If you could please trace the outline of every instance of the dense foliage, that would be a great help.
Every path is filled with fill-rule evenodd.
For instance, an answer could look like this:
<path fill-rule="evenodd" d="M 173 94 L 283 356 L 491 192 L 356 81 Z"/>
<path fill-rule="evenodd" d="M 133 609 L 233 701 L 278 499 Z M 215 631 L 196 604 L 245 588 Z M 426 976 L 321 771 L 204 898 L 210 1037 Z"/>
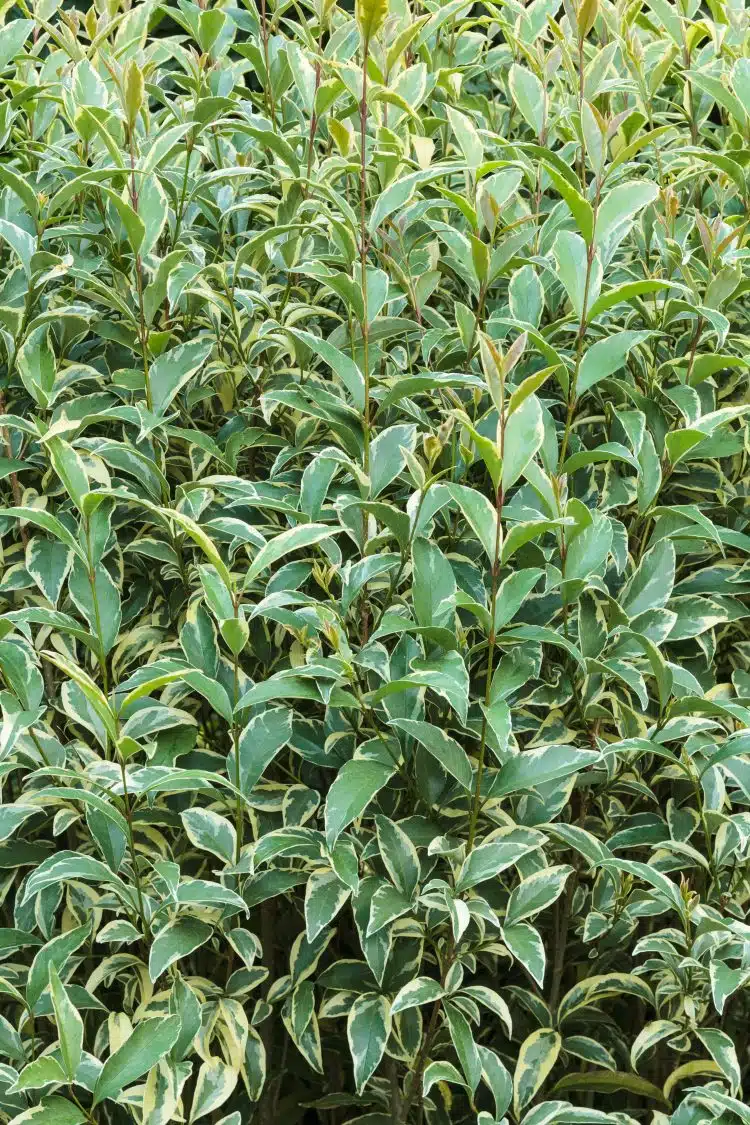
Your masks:
<path fill-rule="evenodd" d="M 363 0 L 353 13 L 328 0 L 243 0 L 241 6 L 99 0 L 85 12 L 50 0 L 10 0 L 0 32 L 0 418 L 3 568 L 0 583 L 0 1118 L 21 1125 L 164 1125 L 168 1122 L 538 1125 L 749 1125 L 742 1088 L 750 1063 L 750 722 L 747 231 L 750 190 L 750 27 L 742 0 L 562 0 Z"/>

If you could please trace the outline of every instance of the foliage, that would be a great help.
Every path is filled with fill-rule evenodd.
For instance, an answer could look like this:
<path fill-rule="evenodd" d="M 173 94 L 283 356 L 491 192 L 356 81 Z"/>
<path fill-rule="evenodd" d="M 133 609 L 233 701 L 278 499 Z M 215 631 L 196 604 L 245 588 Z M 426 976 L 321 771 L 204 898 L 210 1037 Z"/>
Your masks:
<path fill-rule="evenodd" d="M 750 197 L 750 31 L 742 0 L 563 0 L 360 1 L 348 12 L 331 0 L 202 5 L 100 0 L 85 13 L 52 0 L 10 0 L 0 32 L 0 284 L 2 491 L 0 806 L 0 1117 L 17 1125 L 321 1122 L 554 1125 L 747 1123 L 750 995 L 750 705 L 746 211 Z"/>

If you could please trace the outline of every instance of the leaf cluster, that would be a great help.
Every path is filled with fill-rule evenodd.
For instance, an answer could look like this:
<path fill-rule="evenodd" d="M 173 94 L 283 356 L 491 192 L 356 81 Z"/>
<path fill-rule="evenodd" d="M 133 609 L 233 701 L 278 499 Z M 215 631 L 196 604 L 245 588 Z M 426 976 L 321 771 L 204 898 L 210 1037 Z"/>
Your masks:
<path fill-rule="evenodd" d="M 749 1125 L 750 979 L 750 594 L 747 210 L 750 203 L 750 26 L 742 0 L 446 0 L 219 1 L 98 0 L 86 11 L 54 0 L 10 0 L 0 30 L 0 1118 L 15 1125 L 274 1125 L 712 1125 Z"/>

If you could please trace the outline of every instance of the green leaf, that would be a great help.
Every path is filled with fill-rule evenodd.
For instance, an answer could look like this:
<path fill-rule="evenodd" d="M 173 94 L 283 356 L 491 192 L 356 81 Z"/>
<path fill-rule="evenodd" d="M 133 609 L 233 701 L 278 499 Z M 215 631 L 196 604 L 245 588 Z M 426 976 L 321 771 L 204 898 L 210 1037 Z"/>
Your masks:
<path fill-rule="evenodd" d="M 247 1042 L 245 1047 L 244 1066 L 248 1095 L 253 1102 L 259 1101 L 265 1084 L 267 1064 L 264 1044 L 258 1032 L 251 1026 L 249 1030 Z M 238 1113 L 236 1122 L 230 1118 L 224 1119 L 224 1125 L 242 1125 L 241 1120 Z"/>
<path fill-rule="evenodd" d="M 483 882 L 493 879 L 501 872 L 516 864 L 521 858 L 537 848 L 545 841 L 534 829 L 516 828 L 498 830 L 489 841 L 480 844 L 471 851 L 461 866 L 455 885 L 457 893 L 462 893 Z"/>
<path fill-rule="evenodd" d="M 466 1085 L 463 1076 L 452 1063 L 445 1061 L 437 1061 L 429 1064 L 424 1070 L 422 1096 L 426 1097 L 436 1083 L 452 1083 L 462 1086 Z"/>
<path fill-rule="evenodd" d="M 452 1042 L 460 1063 L 468 1087 L 472 1092 L 476 1090 L 481 1076 L 481 1061 L 478 1049 L 473 1036 L 471 1026 L 461 1010 L 456 1004 L 448 1002 L 445 1006 L 445 1014 Z"/>
<path fill-rule="evenodd" d="M 395 997 L 391 1006 L 391 1011 L 393 1015 L 411 1008 L 433 1003 L 442 998 L 444 991 L 439 982 L 427 977 L 417 977 L 404 984 Z"/>
<path fill-rule="evenodd" d="M 682 21 L 678 9 L 673 8 L 666 0 L 648 0 L 648 6 L 656 15 L 661 24 L 678 48 L 683 45 L 683 39 Z"/>
<path fill-rule="evenodd" d="M 388 15 L 388 0 L 357 0 L 355 11 L 355 16 L 363 41 L 367 44 L 378 33 Z"/>
<path fill-rule="evenodd" d="M 202 1063 L 198 1072 L 189 1121 L 191 1123 L 212 1113 L 230 1097 L 237 1083 L 238 1071 L 218 1057 L 212 1057 Z"/>
<path fill-rule="evenodd" d="M 5 23 L 0 30 L 0 70 L 4 70 L 12 59 L 20 53 L 34 26 L 34 19 L 13 19 Z M 68 1125 L 68 1122 L 61 1122 L 61 1125 Z"/>
<path fill-rule="evenodd" d="M 543 571 L 537 567 L 523 570 L 519 570 L 509 575 L 499 586 L 497 595 L 495 611 L 495 629 L 499 630 L 511 621 L 526 600 L 528 595 L 543 575 Z"/>
<path fill-rule="evenodd" d="M 81 1018 L 75 1006 L 71 1001 L 59 978 L 54 962 L 51 962 L 49 968 L 49 979 L 50 991 L 59 1040 L 63 1067 L 69 1083 L 73 1081 L 81 1061 L 84 1030 Z"/>
<path fill-rule="evenodd" d="M 286 330 L 295 338 L 301 341 L 323 360 L 335 373 L 347 389 L 354 405 L 359 410 L 364 410 L 365 401 L 364 388 L 364 377 L 356 363 L 328 341 L 320 338 L 306 331 L 290 327 Z"/>
<path fill-rule="evenodd" d="M 540 988 L 543 984 L 546 965 L 546 957 L 544 944 L 540 935 L 534 927 L 526 923 L 522 923 L 512 926 L 504 926 L 502 933 L 503 941 L 512 955 L 527 971 Z"/>
<path fill-rule="evenodd" d="M 139 255 L 145 236 L 145 224 L 135 209 L 114 190 L 105 186 L 100 189 L 105 196 L 109 199 L 118 215 L 128 241 L 134 254 Z M 88 110 L 84 110 L 84 114 L 89 121 L 96 122 L 95 115 Z M 98 131 L 100 136 L 107 131 L 103 122 L 98 122 Z"/>
<path fill-rule="evenodd" d="M 41 811 L 38 806 L 16 803 L 14 804 L 0 806 L 0 842 L 9 839 L 23 823 Z"/>
<path fill-rule="evenodd" d="M 12 1125 L 82 1125 L 87 1119 L 83 1110 L 66 1099 L 58 1096 L 52 1096 L 45 1099 L 38 1105 L 12 1118 Z"/>
<path fill-rule="evenodd" d="M 622 331 L 598 341 L 585 351 L 576 383 L 577 393 L 583 393 L 602 380 L 608 377 L 624 365 L 631 349 L 649 337 L 650 333 L 637 331 Z"/>
<path fill-rule="evenodd" d="M 602 248 L 616 231 L 631 220 L 640 211 L 655 200 L 660 192 L 656 184 L 644 181 L 628 181 L 619 184 L 604 197 L 597 214 L 595 243 L 598 248 Z"/>
<path fill-rule="evenodd" d="M 538 327 L 545 304 L 545 292 L 541 281 L 533 266 L 527 264 L 513 274 L 510 281 L 508 293 L 511 316 L 517 321 L 531 324 Z M 539 389 L 535 385 L 534 390 Z"/>
<path fill-rule="evenodd" d="M 29 542 L 26 553 L 26 569 L 36 582 L 45 598 L 55 607 L 58 603 L 65 580 L 73 561 L 73 553 L 65 543 L 37 536 Z"/>
<path fill-rule="evenodd" d="M 29 233 L 20 227 L 4 219 L 0 219 L 0 238 L 7 242 L 20 260 L 27 278 L 31 279 L 31 261 L 36 248 L 36 241 Z M 0 60 L 2 60 L 3 51 L 0 43 Z M 12 21 L 18 23 L 28 21 Z"/>
<path fill-rule="evenodd" d="M 358 1094 L 362 1093 L 368 1081 L 379 1065 L 384 1053 L 391 1026 L 391 1013 L 389 1001 L 383 996 L 373 993 L 365 993 L 354 1000 L 347 1021 L 347 1036 L 353 1065 L 355 1086 Z"/>
<path fill-rule="evenodd" d="M 513 1078 L 514 1092 L 514 1110 L 517 1116 L 531 1102 L 545 1081 L 554 1066 L 560 1052 L 562 1041 L 559 1033 L 550 1028 L 542 1028 L 532 1032 L 521 1045 Z"/>
<path fill-rule="evenodd" d="M 586 579 L 591 573 L 600 573 L 611 550 L 613 535 L 612 525 L 608 518 L 598 513 L 594 513 L 591 523 L 586 526 L 570 541 L 566 551 L 564 574 L 566 580 Z"/>
<path fill-rule="evenodd" d="M 429 723 L 411 719 L 393 719 L 390 723 L 415 740 L 466 790 L 472 790 L 472 770 L 468 757 L 456 741 L 439 728 Z"/>
<path fill-rule="evenodd" d="M 325 806 L 325 830 L 327 847 L 331 849 L 340 835 L 347 826 L 364 813 L 373 797 L 391 779 L 394 769 L 374 760 L 362 759 L 354 759 L 344 764 L 329 790 Z"/>
<path fill-rule="evenodd" d="M 191 341 L 163 353 L 150 367 L 148 382 L 151 390 L 152 406 L 153 412 L 164 415 L 176 396 L 187 384 L 203 365 L 213 349 L 213 340 L 203 338 Z"/>
<path fill-rule="evenodd" d="M 553 165 L 546 163 L 545 170 L 554 184 L 555 188 L 564 200 L 571 212 L 587 245 L 591 245 L 594 235 L 594 213 L 590 204 Z M 597 237 L 599 233 L 600 223 L 598 219 L 597 224 Z"/>
<path fill-rule="evenodd" d="M 68 583 L 68 589 L 71 599 L 89 624 L 92 635 L 97 638 L 105 655 L 109 653 L 117 642 L 122 619 L 120 593 L 107 568 L 101 563 L 88 570 L 79 560 L 75 558 Z"/>
<path fill-rule="evenodd" d="M 56 370 L 56 359 L 50 343 L 49 327 L 46 323 L 31 330 L 17 351 L 16 362 L 20 376 L 28 392 L 39 406 L 44 407 L 48 405 L 55 384 Z"/>
<path fill-rule="evenodd" d="M 416 444 L 416 427 L 412 425 L 395 425 L 382 431 L 370 445 L 370 498 L 374 499 L 400 474 L 404 467 L 405 461 L 404 449 L 413 452 Z"/>
<path fill-rule="evenodd" d="M 156 981 L 168 967 L 183 958 L 188 956 L 205 943 L 212 936 L 213 928 L 209 925 L 194 918 L 177 918 L 166 925 L 155 937 L 151 946 L 149 956 L 149 974 L 152 981 Z"/>
<path fill-rule="evenodd" d="M 447 174 L 451 167 L 438 165 L 428 169 L 411 173 L 400 177 L 389 184 L 387 188 L 378 196 L 372 209 L 368 224 L 368 230 L 372 234 L 381 226 L 388 217 L 406 205 L 412 198 L 417 187 L 440 178 Z"/>
<path fill-rule="evenodd" d="M 90 925 L 84 925 L 65 932 L 51 939 L 36 955 L 30 968 L 26 985 L 26 1003 L 30 1009 L 34 1009 L 44 990 L 49 986 L 51 968 L 59 973 L 67 963 L 69 959 L 90 935 Z M 29 895 L 29 880 L 26 891 Z M 41 870 L 41 864 L 37 871 Z"/>
<path fill-rule="evenodd" d="M 166 508 L 155 508 L 152 509 L 168 521 L 173 521 L 198 545 L 217 572 L 227 592 L 231 594 L 233 588 L 231 576 L 214 542 L 195 521 L 181 512 Z"/>
<path fill-rule="evenodd" d="M 701 431 L 696 429 L 688 428 L 669 432 L 665 437 L 665 446 L 669 460 L 673 466 L 686 459 L 692 451 L 704 441 L 706 435 Z"/>
<path fill-rule="evenodd" d="M 97 1080 L 93 1092 L 93 1105 L 95 1106 L 108 1099 L 116 1099 L 122 1090 L 134 1082 L 154 1066 L 171 1048 L 176 1041 L 180 1030 L 180 1019 L 176 1016 L 147 1018 L 139 1022 L 128 1039 L 106 1060 Z"/>
<path fill-rule="evenodd" d="M 142 1109 L 145 1119 L 154 1121 L 154 1125 L 166 1123 L 176 1110 L 179 1096 L 178 1072 L 168 1059 L 164 1058 L 149 1071 L 144 1088 Z"/>
<path fill-rule="evenodd" d="M 552 374 L 559 370 L 559 366 L 553 365 L 536 372 L 524 379 L 511 395 L 508 407 L 508 416 L 514 414 L 528 398 L 532 394 L 542 386 Z"/>
<path fill-rule="evenodd" d="M 312 943 L 332 921 L 350 897 L 351 889 L 344 884 L 332 870 L 322 869 L 318 871 L 313 871 L 308 879 L 304 905 L 307 940 Z"/>
<path fill-rule="evenodd" d="M 748 116 L 742 101 L 731 92 L 719 79 L 707 74 L 693 70 L 686 72 L 691 83 L 726 110 L 736 121 L 741 129 L 747 129 Z"/>
<path fill-rule="evenodd" d="M 556 237 L 552 250 L 557 267 L 557 273 L 570 301 L 574 313 L 579 322 L 584 316 L 584 301 L 586 312 L 592 307 L 597 299 L 601 282 L 602 269 L 598 258 L 594 258 L 591 269 L 588 290 L 586 290 L 586 278 L 589 273 L 587 247 L 584 239 L 574 232 L 560 231 Z"/>
<path fill-rule="evenodd" d="M 605 999 L 621 996 L 631 996 L 653 1006 L 653 995 L 650 987 L 644 980 L 631 974 L 621 973 L 605 973 L 586 978 L 567 992 L 561 1000 L 558 1010 L 558 1021 L 560 1025 L 574 1013 L 581 1009 L 598 1003 Z"/>
<path fill-rule="evenodd" d="M 313 523 L 300 525 L 283 532 L 271 540 L 258 552 L 246 573 L 244 583 L 247 589 L 265 569 L 271 566 L 289 553 L 309 547 L 337 534 L 340 530 L 326 525 Z"/>
<path fill-rule="evenodd" d="M 250 721 L 240 734 L 239 741 L 239 787 L 244 794 L 248 795 L 260 779 L 266 769 L 291 738 L 293 714 L 287 707 L 278 707 L 267 710 Z"/>
<path fill-rule="evenodd" d="M 526 121 L 538 136 L 543 132 L 545 120 L 545 102 L 544 89 L 538 77 L 526 68 L 514 63 L 509 70 L 508 83 L 513 100 Z"/>
<path fill-rule="evenodd" d="M 420 866 L 416 849 L 406 833 L 394 822 L 383 816 L 375 816 L 376 828 L 381 857 L 394 884 L 408 899 L 412 896 L 419 880 Z"/>
<path fill-rule="evenodd" d="M 51 1084 L 63 1084 L 66 1080 L 66 1073 L 58 1061 L 51 1054 L 36 1059 L 24 1067 L 16 1081 L 11 1088 L 12 1092 L 41 1089 Z"/>
<path fill-rule="evenodd" d="M 547 782 L 566 778 L 599 760 L 598 752 L 590 750 L 581 750 L 565 745 L 553 745 L 522 752 L 509 759 L 501 768 L 492 786 L 491 792 L 493 797 L 503 796 L 533 788 Z"/>
<path fill-rule="evenodd" d="M 4 516 L 20 519 L 39 527 L 66 545 L 80 558 L 85 559 L 81 548 L 77 541 L 68 528 L 57 518 L 42 510 L 29 507 L 12 507 L 4 509 Z"/>
<path fill-rule="evenodd" d="M 469 487 L 455 484 L 450 484 L 445 486 L 450 497 L 458 506 L 463 516 L 482 545 L 490 561 L 494 563 L 498 534 L 498 523 L 496 510 L 483 494 Z"/>
<path fill-rule="evenodd" d="M 731 1093 L 736 1096 L 741 1084 L 741 1072 L 734 1042 L 728 1034 L 716 1028 L 698 1028 L 695 1035 L 700 1040 L 729 1082 Z"/>
<path fill-rule="evenodd" d="M 366 937 L 370 939 L 377 935 L 397 919 L 410 912 L 412 905 L 410 899 L 389 884 L 384 882 L 378 888 L 372 898 L 369 923 L 368 922 Z"/>
<path fill-rule="evenodd" d="M 83 511 L 83 498 L 89 490 L 89 481 L 82 460 L 72 446 L 59 437 L 51 437 L 46 440 L 46 448 L 54 470 L 62 482 L 67 493 L 82 513 Z"/>
<path fill-rule="evenodd" d="M 449 122 L 469 170 L 474 174 L 484 158 L 484 147 L 480 136 L 472 120 L 465 114 L 449 106 L 447 110 Z"/>
<path fill-rule="evenodd" d="M 637 1063 L 642 1056 L 665 1038 L 679 1035 L 681 1028 L 676 1022 L 668 1020 L 655 1020 L 645 1025 L 636 1037 L 631 1048 L 631 1064 L 634 1070 L 637 1069 Z"/>
<path fill-rule="evenodd" d="M 617 442 L 606 442 L 591 450 L 583 450 L 569 457 L 561 467 L 561 473 L 570 474 L 585 466 L 616 461 L 623 461 L 638 469 L 639 463 L 628 449 Z"/>
<path fill-rule="evenodd" d="M 456 583 L 453 571 L 448 561 L 435 543 L 420 536 L 415 539 L 412 547 L 413 567 L 413 588 L 412 593 L 415 615 L 419 624 L 424 626 L 451 627 L 456 609 Z"/>
<path fill-rule="evenodd" d="M 190 840 L 196 847 L 209 852 L 228 863 L 234 862 L 236 846 L 236 833 L 232 824 L 225 818 L 210 810 L 197 807 L 185 810 L 180 814 L 185 830 Z"/>
<path fill-rule="evenodd" d="M 648 551 L 627 585 L 620 599 L 621 608 L 631 619 L 648 610 L 664 607 L 671 596 L 675 577 L 675 549 L 671 540 L 662 539 L 652 549 Z"/>
<path fill-rule="evenodd" d="M 624 1091 L 657 1101 L 663 1108 L 668 1109 L 669 1104 L 658 1087 L 640 1076 L 624 1072 L 600 1071 L 589 1071 L 582 1073 L 573 1073 L 563 1076 L 552 1089 L 551 1094 L 562 1094 L 572 1090 L 599 1092 L 607 1094 Z"/>
<path fill-rule="evenodd" d="M 541 446 L 544 439 L 544 427 L 541 406 L 536 396 L 531 393 L 509 417 L 506 424 L 503 451 L 502 484 L 505 490 L 511 487 L 520 477 Z"/>
<path fill-rule="evenodd" d="M 603 293 L 591 307 L 589 311 L 589 320 L 593 321 L 604 312 L 620 303 L 631 302 L 637 297 L 649 294 L 653 294 L 670 287 L 670 283 L 665 281 L 651 280 L 626 282 Z"/>
<path fill-rule="evenodd" d="M 573 868 L 568 865 L 558 865 L 537 871 L 522 880 L 512 891 L 506 910 L 505 925 L 515 925 L 531 917 L 550 906 L 560 895 Z"/>

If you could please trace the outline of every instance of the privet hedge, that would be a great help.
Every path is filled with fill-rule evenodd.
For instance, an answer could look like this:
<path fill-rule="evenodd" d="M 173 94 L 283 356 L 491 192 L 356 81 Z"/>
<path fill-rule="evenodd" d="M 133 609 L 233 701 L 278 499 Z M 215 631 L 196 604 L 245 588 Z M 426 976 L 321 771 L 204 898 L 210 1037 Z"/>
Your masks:
<path fill-rule="evenodd" d="M 99 0 L 85 12 L 50 0 L 10 0 L 0 32 L 1 639 L 0 818 L 0 1116 L 16 1125 L 165 1125 L 170 1122 L 480 1125 L 749 1125 L 742 1087 L 750 1062 L 750 693 L 748 479 L 748 202 L 750 198 L 750 29 L 742 0 L 563 0 L 363 1 L 354 14 L 330 0 L 205 5 Z"/>

